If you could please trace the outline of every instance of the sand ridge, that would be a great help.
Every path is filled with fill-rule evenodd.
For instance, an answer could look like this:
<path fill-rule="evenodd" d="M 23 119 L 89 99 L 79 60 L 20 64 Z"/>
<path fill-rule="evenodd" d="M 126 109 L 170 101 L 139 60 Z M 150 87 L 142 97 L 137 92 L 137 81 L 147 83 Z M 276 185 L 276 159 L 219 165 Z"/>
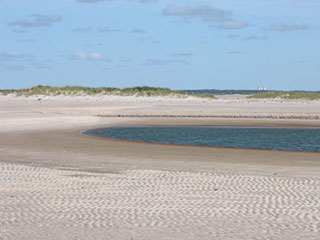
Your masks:
<path fill-rule="evenodd" d="M 0 96 L 0 114 L 17 113 L 60 114 L 72 115 L 109 116 L 142 116 L 146 115 L 151 116 L 194 116 L 198 117 L 211 116 L 237 118 L 243 117 L 248 118 L 285 118 L 306 119 L 311 118 L 320 120 L 320 101 L 296 100 L 270 99 L 271 100 L 261 99 L 247 99 L 246 96 L 239 96 L 236 98 L 230 98 L 220 97 L 216 99 L 188 98 L 184 99 L 175 98 L 157 97 L 113 96 L 103 96 L 99 97 L 85 96 L 72 97 L 64 96 L 49 97 L 39 96 L 26 97 L 4 96 Z"/>
<path fill-rule="evenodd" d="M 294 239 L 317 239 L 320 231 L 320 204 L 319 200 L 320 190 L 320 179 L 252 175 L 246 174 L 232 174 L 221 172 L 199 173 L 158 171 L 154 170 L 129 170 L 116 174 L 104 174 L 57 170 L 19 165 L 1 163 L 0 210 L 2 214 L 0 236 L 5 239 L 28 239 L 32 238 L 61 239 L 73 239 L 77 237 L 95 239 L 106 239 L 99 230 L 103 229 L 108 239 L 128 239 L 135 237 L 148 240 L 153 229 L 162 229 L 163 233 L 158 233 L 156 239 L 170 239 L 176 237 L 184 239 L 209 239 L 216 236 L 222 239 L 255 239 L 260 237 L 263 230 L 265 239 L 273 239 L 278 237 Z M 86 229 L 85 235 L 64 231 L 68 229 Z M 55 232 L 58 227 L 62 232 Z"/>

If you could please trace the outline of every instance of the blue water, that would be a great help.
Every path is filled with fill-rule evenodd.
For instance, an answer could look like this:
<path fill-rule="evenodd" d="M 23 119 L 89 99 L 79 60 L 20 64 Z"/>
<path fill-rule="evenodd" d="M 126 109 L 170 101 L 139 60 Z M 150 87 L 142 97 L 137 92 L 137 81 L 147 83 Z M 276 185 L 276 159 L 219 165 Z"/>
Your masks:
<path fill-rule="evenodd" d="M 83 134 L 96 137 L 145 142 L 173 144 L 221 147 L 246 148 L 277 150 L 286 150 L 312 152 L 320 152 L 320 128 L 282 128 L 260 127 L 208 127 L 204 126 L 180 127 L 173 126 L 171 127 L 116 127 L 92 129 L 83 132 Z"/>

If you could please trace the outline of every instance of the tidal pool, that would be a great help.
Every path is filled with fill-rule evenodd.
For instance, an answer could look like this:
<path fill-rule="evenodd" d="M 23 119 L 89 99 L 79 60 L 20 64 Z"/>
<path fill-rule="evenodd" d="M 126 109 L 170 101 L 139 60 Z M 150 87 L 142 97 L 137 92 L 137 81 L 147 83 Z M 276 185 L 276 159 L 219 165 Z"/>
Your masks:
<path fill-rule="evenodd" d="M 141 126 L 135 127 L 110 127 L 85 130 L 82 134 L 95 137 L 142 142 L 171 144 L 200 146 L 223 147 L 254 149 L 283 150 L 295 151 L 314 152 L 320 152 L 320 128 L 295 128 L 273 127 L 231 127 L 227 126 L 223 127 L 209 126 L 156 126 L 148 127 Z"/>

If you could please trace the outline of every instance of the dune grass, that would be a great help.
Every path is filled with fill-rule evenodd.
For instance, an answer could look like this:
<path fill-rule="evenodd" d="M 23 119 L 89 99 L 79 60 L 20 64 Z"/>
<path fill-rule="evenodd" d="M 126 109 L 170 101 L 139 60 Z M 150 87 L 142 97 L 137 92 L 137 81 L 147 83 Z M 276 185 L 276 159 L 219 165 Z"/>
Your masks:
<path fill-rule="evenodd" d="M 128 88 L 122 88 L 124 89 L 106 87 L 94 88 L 78 86 L 74 86 L 54 87 L 48 86 L 38 85 L 31 88 L 27 88 L 14 90 L 0 90 L 0 94 L 6 95 L 11 94 L 15 94 L 18 96 L 32 96 L 36 95 L 49 96 L 56 96 L 60 95 L 69 96 L 81 96 L 88 95 L 92 96 L 105 95 L 135 96 L 171 96 L 184 98 L 189 96 L 193 96 L 205 98 L 214 98 L 214 95 L 194 95 L 181 91 L 172 90 L 168 88 L 163 88 L 143 86 Z"/>
<path fill-rule="evenodd" d="M 265 91 L 267 92 L 263 92 L 255 94 L 249 97 L 250 98 L 261 99 L 263 98 L 272 99 L 278 98 L 283 99 L 299 99 L 316 100 L 320 99 L 320 93 L 308 92 L 291 92 L 287 91 L 283 92 L 273 91 Z"/>
<path fill-rule="evenodd" d="M 192 96 L 202 98 L 213 99 L 217 98 L 212 94 L 192 94 Z"/>
<path fill-rule="evenodd" d="M 1 93 L 5 95 L 10 94 L 15 94 L 19 96 L 25 96 L 42 95 L 47 96 L 68 95 L 78 96 L 83 95 L 92 95 L 105 94 L 119 91 L 119 89 L 115 88 L 94 88 L 75 86 L 54 87 L 38 85 L 31 88 L 27 88 L 14 90 L 2 90 Z"/>

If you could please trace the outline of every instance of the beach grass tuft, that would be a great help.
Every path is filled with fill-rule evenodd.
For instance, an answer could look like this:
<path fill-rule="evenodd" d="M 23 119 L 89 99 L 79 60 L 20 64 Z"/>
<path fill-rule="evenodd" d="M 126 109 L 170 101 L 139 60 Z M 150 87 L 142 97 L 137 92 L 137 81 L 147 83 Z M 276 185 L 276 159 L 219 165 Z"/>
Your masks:
<path fill-rule="evenodd" d="M 315 100 L 319 100 L 320 98 L 320 93 L 310 92 L 298 92 L 290 91 L 292 92 L 287 91 L 281 92 L 283 91 L 267 91 L 265 92 L 257 93 L 251 96 L 248 97 L 250 98 L 261 99 L 265 98 L 266 99 L 300 99 Z"/>

